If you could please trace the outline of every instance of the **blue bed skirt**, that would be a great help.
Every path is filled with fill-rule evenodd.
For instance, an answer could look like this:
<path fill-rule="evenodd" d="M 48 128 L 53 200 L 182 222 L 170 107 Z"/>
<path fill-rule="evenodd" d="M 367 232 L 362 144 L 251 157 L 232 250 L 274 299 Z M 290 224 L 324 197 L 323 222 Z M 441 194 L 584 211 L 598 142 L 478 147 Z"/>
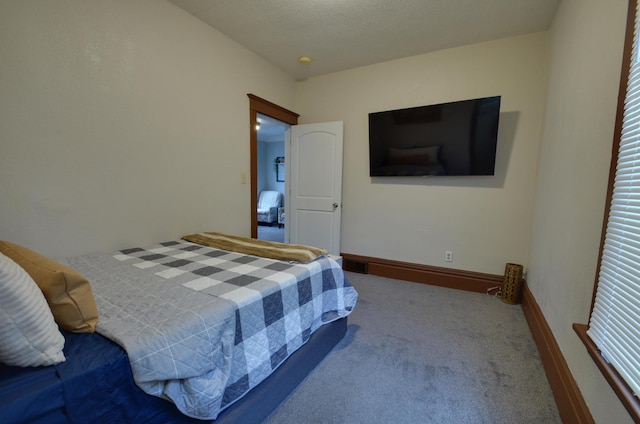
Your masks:
<path fill-rule="evenodd" d="M 64 350 L 67 360 L 55 366 L 31 368 L 12 367 L 0 364 L 0 415 L 3 423 L 40 423 L 44 424 L 69 423 L 200 423 L 207 422 L 187 417 L 180 413 L 172 403 L 146 394 L 134 384 L 127 355 L 121 347 L 99 334 L 81 334 L 63 333 L 66 339 Z M 260 423 L 276 408 L 332 349 L 346 335 L 347 319 L 343 318 L 321 327 L 314 333 L 309 341 L 293 354 L 269 377 L 240 400 L 226 409 L 213 422 L 217 424 L 241 423 Z"/>

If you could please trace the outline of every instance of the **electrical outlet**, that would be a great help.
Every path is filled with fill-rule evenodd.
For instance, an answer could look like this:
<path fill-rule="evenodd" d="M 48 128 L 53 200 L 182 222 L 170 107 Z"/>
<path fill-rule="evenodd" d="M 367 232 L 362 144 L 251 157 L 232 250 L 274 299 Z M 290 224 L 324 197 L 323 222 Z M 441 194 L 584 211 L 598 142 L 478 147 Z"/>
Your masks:
<path fill-rule="evenodd" d="M 452 262 L 453 260 L 453 256 L 452 251 L 445 251 L 445 261 L 448 262 Z"/>

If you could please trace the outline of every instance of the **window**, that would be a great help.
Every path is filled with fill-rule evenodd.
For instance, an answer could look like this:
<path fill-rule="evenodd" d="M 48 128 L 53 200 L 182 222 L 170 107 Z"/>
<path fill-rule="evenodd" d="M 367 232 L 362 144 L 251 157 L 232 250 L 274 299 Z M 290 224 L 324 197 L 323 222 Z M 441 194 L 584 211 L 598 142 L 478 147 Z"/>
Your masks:
<path fill-rule="evenodd" d="M 614 159 L 608 198 L 608 213 L 600 259 L 596 288 L 589 326 L 575 326 L 578 332 L 598 365 L 631 414 L 636 418 L 640 417 L 640 409 L 637 395 L 640 394 L 640 66 L 637 13 L 637 0 L 630 0 L 622 78 L 614 147 Z"/>

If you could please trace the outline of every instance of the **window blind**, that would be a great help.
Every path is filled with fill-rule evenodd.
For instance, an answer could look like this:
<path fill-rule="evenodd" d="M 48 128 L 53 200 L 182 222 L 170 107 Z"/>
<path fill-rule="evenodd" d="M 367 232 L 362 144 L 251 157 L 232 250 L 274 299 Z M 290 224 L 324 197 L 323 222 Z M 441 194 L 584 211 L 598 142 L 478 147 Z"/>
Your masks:
<path fill-rule="evenodd" d="M 610 363 L 627 383 L 637 397 L 640 392 L 640 62 L 638 56 L 638 13 L 636 9 L 632 56 L 626 93 L 622 129 L 610 209 L 607 224 L 594 305 L 587 333 L 601 352 L 605 360 Z"/>

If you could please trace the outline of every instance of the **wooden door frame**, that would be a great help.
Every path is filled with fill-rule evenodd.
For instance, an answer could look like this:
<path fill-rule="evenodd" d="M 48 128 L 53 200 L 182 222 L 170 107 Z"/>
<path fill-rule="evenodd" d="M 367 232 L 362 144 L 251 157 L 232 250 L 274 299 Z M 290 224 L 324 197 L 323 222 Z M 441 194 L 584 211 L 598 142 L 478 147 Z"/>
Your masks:
<path fill-rule="evenodd" d="M 268 116 L 290 125 L 297 125 L 299 114 L 296 113 L 249 93 L 250 109 L 250 167 L 251 217 L 251 238 L 257 238 L 257 206 L 258 196 L 257 189 L 258 175 L 257 133 L 256 126 L 258 113 Z"/>

